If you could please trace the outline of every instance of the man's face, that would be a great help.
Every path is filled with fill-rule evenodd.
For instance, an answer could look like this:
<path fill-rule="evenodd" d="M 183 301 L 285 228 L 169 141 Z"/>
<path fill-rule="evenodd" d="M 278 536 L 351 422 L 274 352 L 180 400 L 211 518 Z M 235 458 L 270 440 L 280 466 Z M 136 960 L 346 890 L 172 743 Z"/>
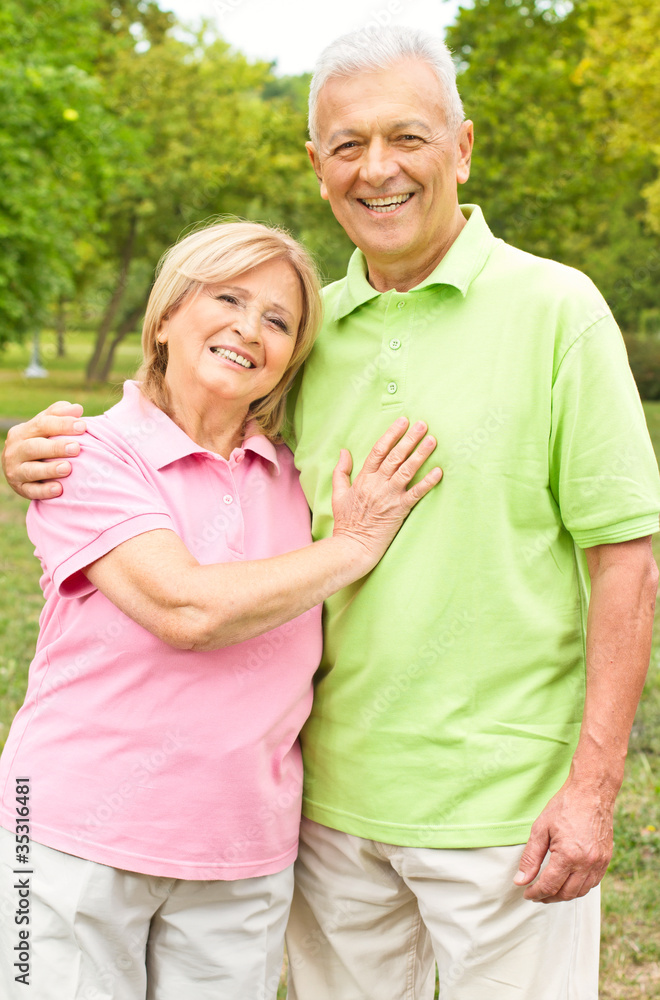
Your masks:
<path fill-rule="evenodd" d="M 329 201 L 335 217 L 368 260 L 384 263 L 402 258 L 421 259 L 432 244 L 454 239 L 457 213 L 457 185 L 468 179 L 472 141 L 472 124 L 465 121 L 457 133 L 446 126 L 442 89 L 432 69 L 425 63 L 407 58 L 386 69 L 330 79 L 319 94 L 317 117 L 319 148 L 308 142 L 307 149 L 320 182 L 322 197 Z"/>

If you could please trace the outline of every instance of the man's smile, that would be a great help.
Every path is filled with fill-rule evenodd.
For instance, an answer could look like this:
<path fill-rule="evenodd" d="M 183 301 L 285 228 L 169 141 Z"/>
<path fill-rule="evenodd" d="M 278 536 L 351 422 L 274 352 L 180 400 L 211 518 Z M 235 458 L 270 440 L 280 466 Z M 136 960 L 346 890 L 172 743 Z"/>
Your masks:
<path fill-rule="evenodd" d="M 379 213 L 392 213 L 411 200 L 414 196 L 414 192 L 408 192 L 403 194 L 391 195 L 378 198 L 357 198 L 358 201 L 371 211 Z"/>

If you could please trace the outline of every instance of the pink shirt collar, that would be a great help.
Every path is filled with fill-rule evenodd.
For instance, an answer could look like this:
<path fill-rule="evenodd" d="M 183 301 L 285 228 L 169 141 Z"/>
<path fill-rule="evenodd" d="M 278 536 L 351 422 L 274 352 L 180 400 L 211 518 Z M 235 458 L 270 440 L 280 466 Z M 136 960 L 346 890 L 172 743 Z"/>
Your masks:
<path fill-rule="evenodd" d="M 123 398 L 109 412 L 114 420 L 124 428 L 131 443 L 158 471 L 171 463 L 194 453 L 208 454 L 225 461 L 222 457 L 197 444 L 173 421 L 141 393 L 138 381 L 125 380 L 123 390 Z M 280 471 L 276 447 L 259 429 L 256 421 L 252 420 L 247 423 L 245 437 L 240 448 L 233 450 L 231 458 L 237 457 L 246 451 L 252 452 L 271 464 L 278 476 Z"/>

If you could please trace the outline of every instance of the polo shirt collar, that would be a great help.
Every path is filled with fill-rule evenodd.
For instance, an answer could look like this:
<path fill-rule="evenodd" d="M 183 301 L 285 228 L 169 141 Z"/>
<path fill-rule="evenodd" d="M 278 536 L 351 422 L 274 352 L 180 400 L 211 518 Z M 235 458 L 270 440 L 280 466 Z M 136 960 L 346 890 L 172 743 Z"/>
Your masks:
<path fill-rule="evenodd" d="M 460 206 L 467 223 L 438 265 L 413 291 L 435 285 L 449 285 L 458 289 L 464 297 L 477 274 L 481 271 L 496 241 L 487 224 L 479 206 L 467 204 Z M 363 304 L 381 294 L 369 284 L 367 277 L 368 270 L 365 255 L 357 248 L 350 258 L 344 285 L 336 303 L 334 319 L 339 321 Z"/>
<path fill-rule="evenodd" d="M 159 470 L 174 462 L 193 454 L 214 454 L 193 441 L 176 423 L 142 394 L 136 381 L 127 379 L 124 383 L 124 394 L 122 399 L 109 413 L 125 430 L 133 447 L 145 457 L 150 464 Z M 276 447 L 259 429 L 256 421 L 250 420 L 247 425 L 241 448 L 258 455 L 272 465 L 276 474 L 280 473 Z"/>

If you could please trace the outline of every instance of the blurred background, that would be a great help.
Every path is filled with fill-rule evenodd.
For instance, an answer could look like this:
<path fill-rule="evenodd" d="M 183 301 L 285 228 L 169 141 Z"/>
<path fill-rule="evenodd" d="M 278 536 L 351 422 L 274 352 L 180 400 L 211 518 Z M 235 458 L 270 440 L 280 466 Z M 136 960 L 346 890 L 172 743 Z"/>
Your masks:
<path fill-rule="evenodd" d="M 480 203 L 495 234 L 524 249 L 575 266 L 588 274 L 605 294 L 623 331 L 657 451 L 660 447 L 660 0 L 472 0 L 333 0 L 328 5 L 292 0 L 2 0 L 0 27 L 0 430 L 61 398 L 81 402 L 90 416 L 111 406 L 139 359 L 139 329 L 156 262 L 166 248 L 189 229 L 224 213 L 286 226 L 316 253 L 327 281 L 342 276 L 352 246 L 322 201 L 305 153 L 307 91 L 311 70 L 323 46 L 342 31 L 379 24 L 409 24 L 442 34 L 454 53 L 466 115 L 475 121 L 476 142 L 471 179 L 462 191 L 462 201 Z M 633 734 L 627 777 L 618 806 L 615 855 L 604 893 L 602 998 L 635 1000 L 660 995 L 660 924 L 656 899 L 660 860 L 660 646 L 655 645 L 647 688 Z M 22 698 L 41 607 L 38 572 L 23 526 L 25 504 L 0 486 L 0 743 Z"/>

